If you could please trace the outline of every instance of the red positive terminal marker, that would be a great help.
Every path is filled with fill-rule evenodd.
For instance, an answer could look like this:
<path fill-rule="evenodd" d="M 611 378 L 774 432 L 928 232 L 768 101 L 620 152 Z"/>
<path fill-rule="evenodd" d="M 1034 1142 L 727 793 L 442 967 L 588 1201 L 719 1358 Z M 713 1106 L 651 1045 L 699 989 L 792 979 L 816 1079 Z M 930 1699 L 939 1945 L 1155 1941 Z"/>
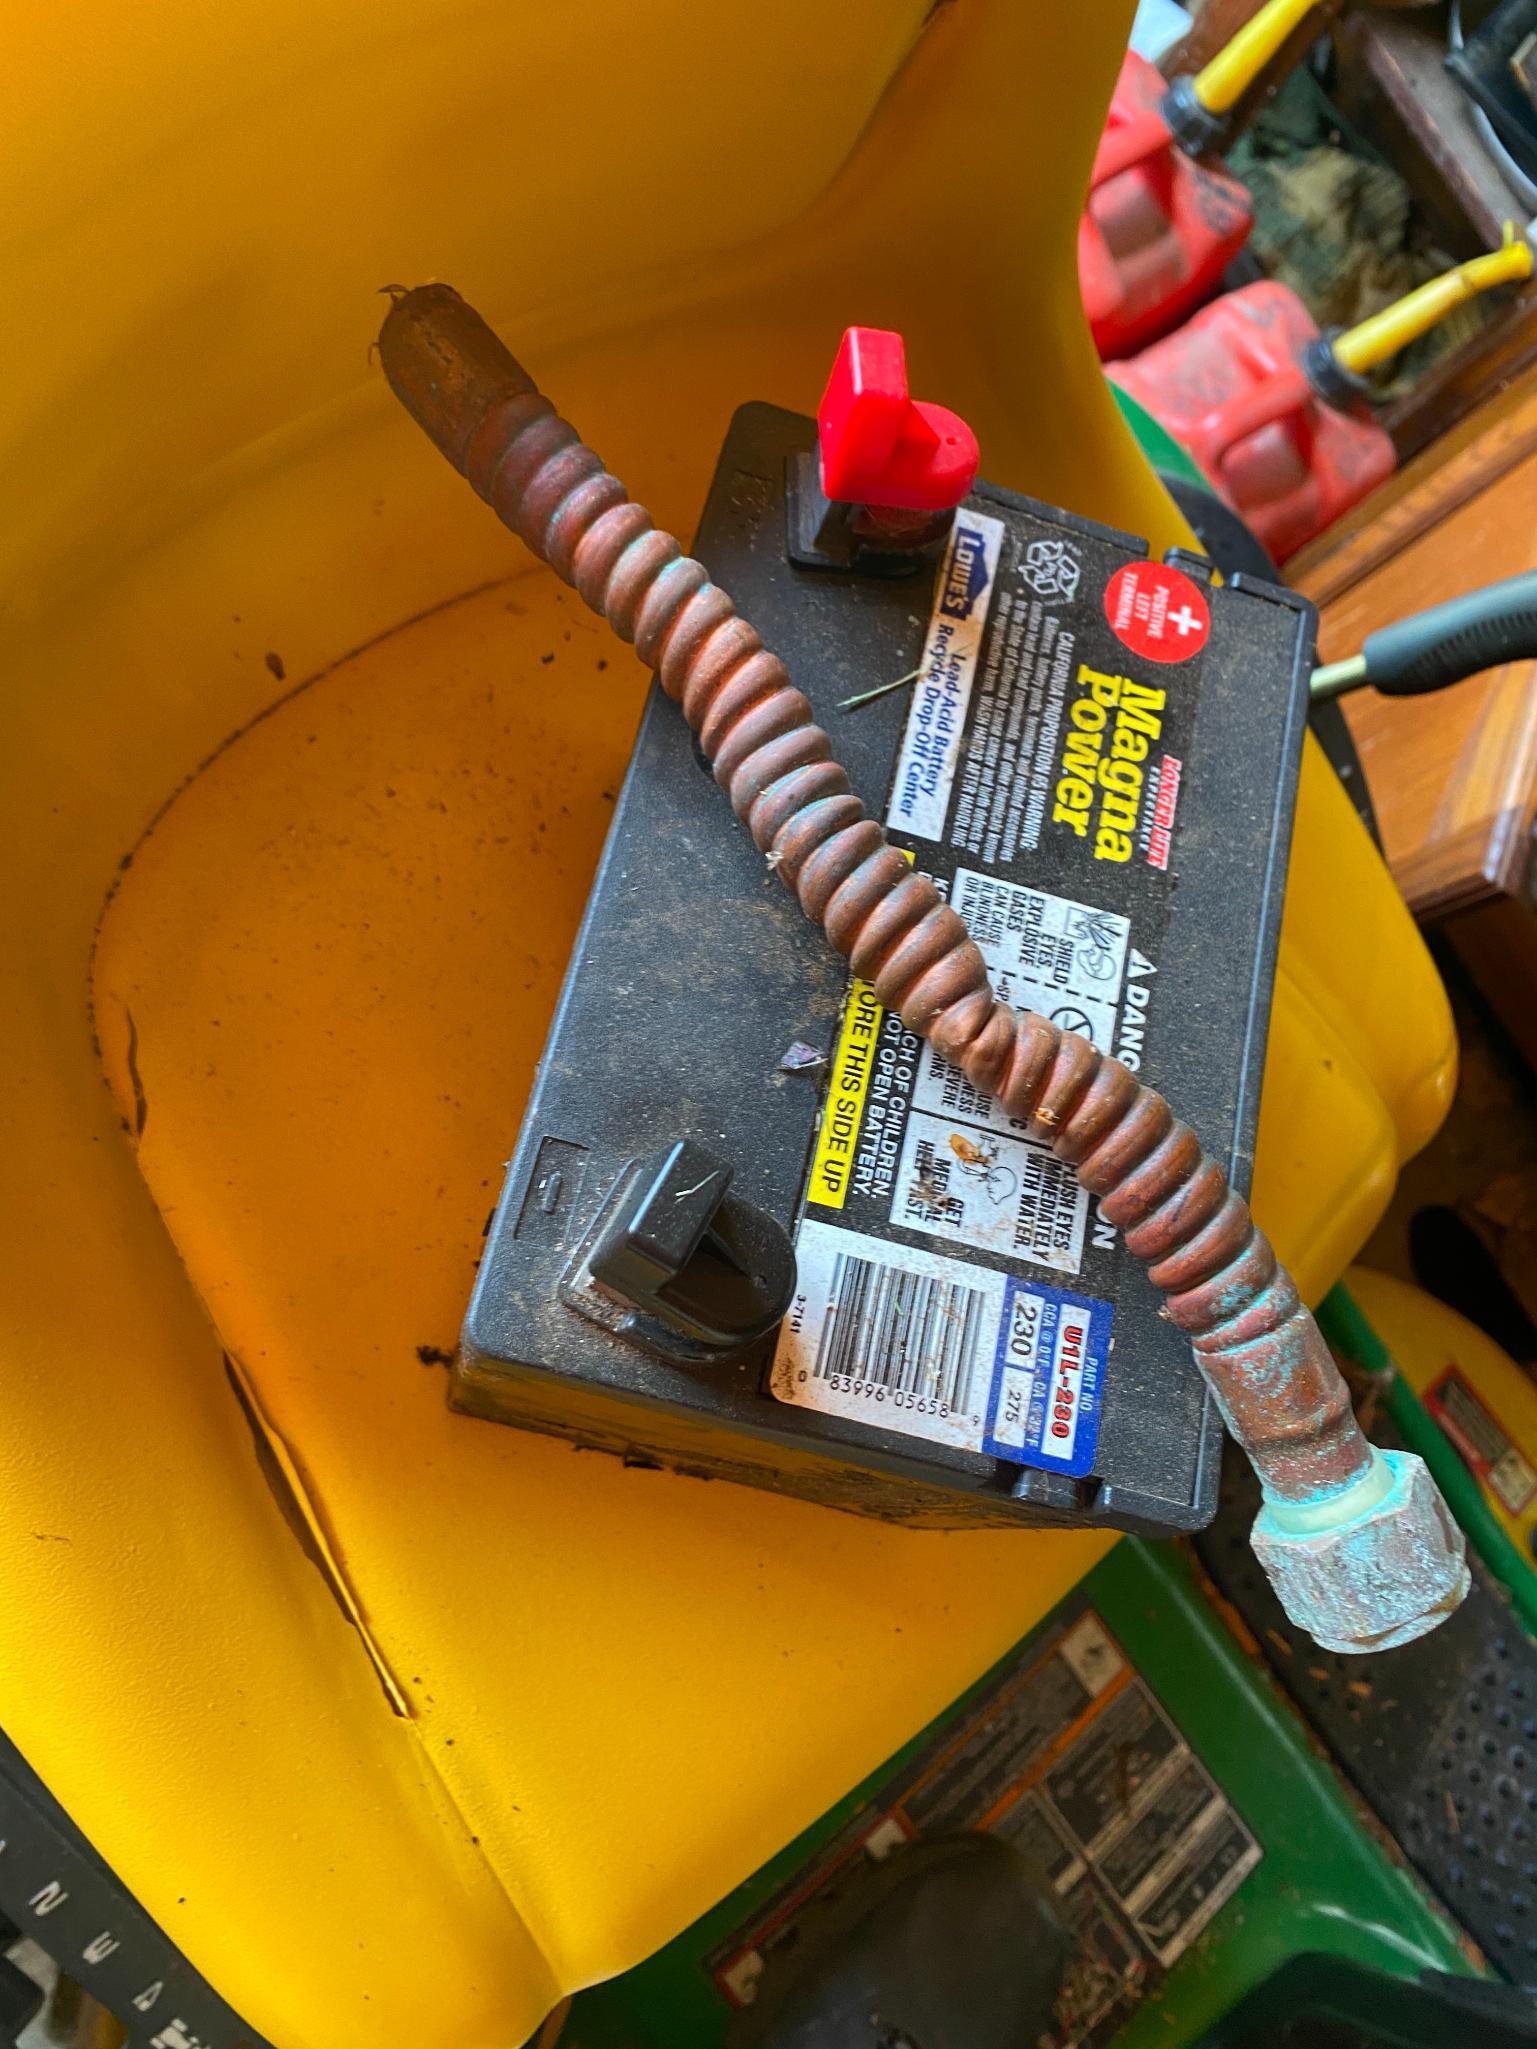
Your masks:
<path fill-rule="evenodd" d="M 946 408 L 909 398 L 903 340 L 899 332 L 852 326 L 845 331 L 818 413 L 822 489 L 829 500 L 840 503 L 937 512 L 954 509 L 973 487 L 979 463 L 978 443 L 967 424 Z"/>

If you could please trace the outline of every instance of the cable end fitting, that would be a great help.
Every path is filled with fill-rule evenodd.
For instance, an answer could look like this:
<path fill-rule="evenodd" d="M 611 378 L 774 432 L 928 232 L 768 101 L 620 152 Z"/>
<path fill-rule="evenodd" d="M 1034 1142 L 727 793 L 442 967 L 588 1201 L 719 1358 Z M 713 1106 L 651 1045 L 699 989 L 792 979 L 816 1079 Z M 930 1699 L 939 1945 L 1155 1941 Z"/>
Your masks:
<path fill-rule="evenodd" d="M 1331 1499 L 1304 1508 L 1268 1498 L 1253 1527 L 1252 1546 L 1290 1620 L 1325 1649 L 1343 1654 L 1364 1654 L 1392 1648 L 1427 1634 L 1460 1605 L 1470 1586 L 1464 1536 L 1421 1459 L 1412 1453 L 1378 1450 L 1366 1478 Z"/>

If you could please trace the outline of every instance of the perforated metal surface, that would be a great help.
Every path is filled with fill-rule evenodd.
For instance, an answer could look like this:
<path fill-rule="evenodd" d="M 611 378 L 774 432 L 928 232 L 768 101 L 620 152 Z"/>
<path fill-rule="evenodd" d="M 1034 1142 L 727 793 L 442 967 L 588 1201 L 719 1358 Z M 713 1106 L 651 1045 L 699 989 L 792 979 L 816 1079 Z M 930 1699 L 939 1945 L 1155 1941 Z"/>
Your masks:
<path fill-rule="evenodd" d="M 1519 1982 L 1537 1982 L 1537 1646 L 1521 1631 L 1501 1591 L 1473 1559 L 1473 1590 L 1460 1610 L 1435 1632 L 1411 1645 L 1369 1657 L 1347 1657 L 1320 1651 L 1289 1623 L 1249 1552 L 1248 1531 L 1258 1507 L 1258 1487 L 1240 1459 L 1225 1459 L 1219 1514 L 1197 1546 L 1217 1586 L 1249 1624 L 1280 1680 L 1355 1786 L 1401 1844 L 1407 1856 L 1500 1972 Z M 1377 1441 L 1391 1445 L 1390 1433 L 1378 1430 Z"/>

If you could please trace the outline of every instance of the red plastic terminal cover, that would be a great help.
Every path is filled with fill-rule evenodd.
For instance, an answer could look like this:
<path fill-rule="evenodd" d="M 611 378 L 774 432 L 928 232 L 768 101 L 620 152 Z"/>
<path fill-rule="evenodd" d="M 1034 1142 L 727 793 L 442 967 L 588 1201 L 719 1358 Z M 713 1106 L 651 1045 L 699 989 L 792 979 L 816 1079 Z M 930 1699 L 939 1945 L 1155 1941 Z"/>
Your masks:
<path fill-rule="evenodd" d="M 898 332 L 851 326 L 844 335 L 818 411 L 821 482 L 827 498 L 836 502 L 938 512 L 958 506 L 974 484 L 979 462 L 978 442 L 969 427 L 953 411 L 909 398 L 902 336 Z"/>

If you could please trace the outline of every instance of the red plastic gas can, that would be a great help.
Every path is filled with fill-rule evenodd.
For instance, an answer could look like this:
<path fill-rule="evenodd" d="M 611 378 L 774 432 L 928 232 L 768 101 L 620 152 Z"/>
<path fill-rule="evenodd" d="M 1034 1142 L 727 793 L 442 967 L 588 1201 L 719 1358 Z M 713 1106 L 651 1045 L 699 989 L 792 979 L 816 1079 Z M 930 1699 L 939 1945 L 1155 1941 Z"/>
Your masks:
<path fill-rule="evenodd" d="M 1217 491 L 1252 527 L 1277 562 L 1283 561 L 1394 472 L 1394 443 L 1363 406 L 1348 413 L 1321 399 L 1302 368 L 1302 356 L 1320 332 L 1295 293 L 1276 281 L 1263 281 L 1227 295 L 1194 316 L 1183 328 L 1123 363 L 1111 365 L 1106 374 L 1152 415 L 1191 456 Z"/>
<path fill-rule="evenodd" d="M 1080 288 L 1098 352 L 1104 361 L 1125 356 L 1169 331 L 1217 287 L 1225 269 L 1247 240 L 1253 223 L 1252 203 L 1246 190 L 1232 178 L 1197 163 L 1174 140 L 1160 110 L 1167 84 L 1154 66 L 1130 51 L 1124 60 L 1095 161 L 1088 204 L 1079 222 L 1078 253 Z"/>

